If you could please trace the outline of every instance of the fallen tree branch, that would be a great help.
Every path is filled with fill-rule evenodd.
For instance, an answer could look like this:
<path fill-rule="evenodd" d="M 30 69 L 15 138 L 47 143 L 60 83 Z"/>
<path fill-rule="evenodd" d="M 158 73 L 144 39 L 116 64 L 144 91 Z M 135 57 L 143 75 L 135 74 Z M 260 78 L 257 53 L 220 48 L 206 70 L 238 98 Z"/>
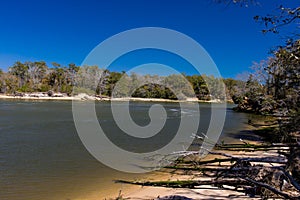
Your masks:
<path fill-rule="evenodd" d="M 268 145 L 266 144 L 259 144 L 259 145 L 247 143 L 248 144 L 228 144 L 216 145 L 217 148 L 265 148 L 282 147 L 296 147 L 299 145 L 296 143 L 285 143 L 287 144 L 281 143 L 273 143 Z"/>
<path fill-rule="evenodd" d="M 182 170 L 193 171 L 197 171 L 201 172 L 205 171 L 218 172 L 229 171 L 236 172 L 236 171 L 238 172 L 256 169 L 268 168 L 269 169 L 280 169 L 280 167 L 270 167 L 260 166 L 242 167 L 225 168 L 217 167 L 219 168 L 207 167 L 189 167 L 171 166 L 167 166 L 163 168 L 169 169 Z"/>
<path fill-rule="evenodd" d="M 145 186 L 165 187 L 176 188 L 188 188 L 192 189 L 202 185 L 211 185 L 219 187 L 222 185 L 227 185 L 236 187 L 239 185 L 243 185 L 247 183 L 247 181 L 240 179 L 224 179 L 220 180 L 199 180 L 173 181 L 160 181 L 148 182 L 150 181 L 145 182 L 133 181 L 119 180 L 115 180 L 115 183 L 129 184 Z"/>
<path fill-rule="evenodd" d="M 227 158 L 223 159 L 216 158 L 212 160 L 202 161 L 186 161 L 182 160 L 175 162 L 178 164 L 182 163 L 185 164 L 194 164 L 201 165 L 215 163 L 230 162 L 235 161 L 231 158 Z"/>
<path fill-rule="evenodd" d="M 241 161 L 258 162 L 272 163 L 285 164 L 287 163 L 287 159 L 277 158 L 271 157 L 255 158 L 242 158 L 230 155 L 225 153 L 217 152 L 210 152 L 209 150 L 209 153 L 215 155 L 219 155 L 230 158 L 234 161 L 240 160 Z"/>
<path fill-rule="evenodd" d="M 298 182 L 285 170 L 283 168 L 279 168 L 284 172 L 285 175 L 289 180 L 292 185 L 300 192 L 300 186 Z"/>
<path fill-rule="evenodd" d="M 290 195 L 286 193 L 282 192 L 271 186 L 267 184 L 256 181 L 248 177 L 244 177 L 246 178 L 242 178 L 251 183 L 267 189 L 271 191 L 275 194 L 279 195 L 285 198 L 295 200 L 299 200 L 300 196 L 296 197 Z"/>

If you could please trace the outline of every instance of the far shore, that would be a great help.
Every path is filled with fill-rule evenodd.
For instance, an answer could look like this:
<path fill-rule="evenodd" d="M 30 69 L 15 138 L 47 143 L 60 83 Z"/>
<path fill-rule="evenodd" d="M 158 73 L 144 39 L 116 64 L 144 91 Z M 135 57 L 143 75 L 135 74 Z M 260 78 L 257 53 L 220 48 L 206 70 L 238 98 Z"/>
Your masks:
<path fill-rule="evenodd" d="M 34 97 L 26 96 L 20 97 L 22 96 L 5 95 L 1 94 L 0 97 L 0 99 L 15 99 L 19 100 L 17 99 L 24 100 L 68 100 L 66 101 L 73 100 L 79 100 L 81 99 L 77 99 L 74 97 L 70 97 L 66 96 L 62 97 Z"/>
<path fill-rule="evenodd" d="M 89 100 L 100 101 L 131 101 L 152 102 L 172 102 L 176 103 L 185 102 L 190 102 L 211 103 L 223 103 L 225 102 L 217 99 L 215 100 L 199 100 L 196 98 L 187 98 L 184 100 L 173 100 L 169 99 L 153 98 L 143 98 L 131 97 L 113 98 L 107 97 L 91 96 L 83 93 L 75 96 L 60 95 L 58 96 L 44 96 L 32 95 L 28 94 L 23 96 L 14 95 L 10 94 L 0 94 L 0 99 L 5 99 L 26 100 L 46 100 L 67 101 L 85 101 Z"/>

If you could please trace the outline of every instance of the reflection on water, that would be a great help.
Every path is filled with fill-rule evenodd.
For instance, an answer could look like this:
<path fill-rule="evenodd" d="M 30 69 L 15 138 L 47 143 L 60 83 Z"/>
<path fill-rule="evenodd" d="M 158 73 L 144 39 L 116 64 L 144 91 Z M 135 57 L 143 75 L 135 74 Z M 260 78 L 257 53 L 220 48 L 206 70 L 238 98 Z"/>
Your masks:
<path fill-rule="evenodd" d="M 123 178 L 138 178 L 144 175 L 121 173 L 104 166 L 92 157 L 86 150 L 82 144 L 77 134 L 73 121 L 71 109 L 71 102 L 61 102 L 47 101 L 43 102 L 25 101 L 0 101 L 0 194 L 0 200 L 36 199 L 55 200 L 76 199 L 94 193 L 101 199 L 113 192 L 115 197 L 122 186 L 114 185 L 111 180 Z M 237 132 L 243 128 L 248 118 L 248 114 L 238 113 L 228 110 L 227 115 L 227 120 L 225 124 L 223 138 L 228 139 L 227 135 Z M 170 126 L 164 130 L 166 132 L 175 131 L 178 126 L 181 114 L 193 115 L 193 110 L 184 109 L 180 110 L 179 106 L 174 103 L 163 103 L 162 105 L 166 108 L 168 115 Z M 140 125 L 146 125 L 150 122 L 147 111 L 152 104 L 144 102 L 136 102 L 130 104 L 131 108 L 131 114 L 136 123 Z M 100 121 L 111 129 L 117 139 L 117 129 L 109 112 L 109 103 L 97 103 L 96 108 Z M 205 132 L 210 119 L 210 108 L 209 104 L 200 104 L 200 125 L 199 132 Z M 129 143 L 130 141 L 120 139 L 120 143 Z"/>

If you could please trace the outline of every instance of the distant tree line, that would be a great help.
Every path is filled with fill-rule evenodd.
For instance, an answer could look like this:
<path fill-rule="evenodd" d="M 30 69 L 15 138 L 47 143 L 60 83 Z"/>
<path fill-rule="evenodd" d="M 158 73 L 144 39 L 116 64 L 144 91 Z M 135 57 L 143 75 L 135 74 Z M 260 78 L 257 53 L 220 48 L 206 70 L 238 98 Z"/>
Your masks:
<path fill-rule="evenodd" d="M 70 94 L 72 91 L 73 81 L 76 74 L 79 69 L 75 64 L 69 64 L 68 67 L 61 67 L 61 65 L 53 62 L 53 67 L 49 68 L 45 62 L 43 61 L 30 62 L 30 61 L 22 63 L 18 61 L 13 66 L 9 68 L 7 73 L 0 72 L 0 88 L 2 93 L 13 94 L 17 92 L 28 92 L 26 93 L 35 92 L 46 92 L 50 90 L 66 93 Z"/>
<path fill-rule="evenodd" d="M 223 79 L 205 75 L 196 75 L 174 74 L 168 76 L 148 75 L 140 75 L 135 73 L 127 74 L 124 72 L 115 72 L 102 69 L 97 66 L 85 66 L 79 67 L 72 63 L 67 66 L 63 66 L 57 63 L 53 63 L 50 67 L 43 61 L 27 62 L 21 62 L 17 61 L 13 66 L 9 67 L 8 72 L 0 71 L 0 89 L 2 93 L 10 94 L 40 92 L 48 92 L 50 91 L 64 93 L 71 95 L 81 93 L 85 93 L 103 96 L 111 96 L 114 91 L 114 97 L 122 97 L 127 96 L 147 98 L 182 99 L 188 97 L 196 97 L 201 100 L 219 99 L 224 100 L 226 95 L 228 100 L 234 95 L 241 93 L 246 83 L 242 81 L 229 78 Z M 225 93 L 222 90 L 222 82 L 226 84 Z M 116 85 L 120 81 L 121 83 L 116 90 L 114 90 Z M 174 90 L 179 91 L 176 95 Z M 210 86 L 210 91 L 208 87 L 208 83 Z M 168 88 L 168 85 L 173 86 Z"/>

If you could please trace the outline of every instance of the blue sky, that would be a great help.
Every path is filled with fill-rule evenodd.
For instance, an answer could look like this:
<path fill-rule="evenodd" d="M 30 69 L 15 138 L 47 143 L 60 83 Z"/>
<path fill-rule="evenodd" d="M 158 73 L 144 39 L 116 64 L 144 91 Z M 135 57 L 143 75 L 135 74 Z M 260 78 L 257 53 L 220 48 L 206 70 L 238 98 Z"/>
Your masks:
<path fill-rule="evenodd" d="M 129 29 L 141 27 L 162 27 L 176 30 L 191 37 L 204 47 L 213 59 L 224 77 L 234 77 L 238 74 L 249 69 L 253 61 L 259 61 L 269 56 L 269 49 L 283 43 L 279 36 L 271 34 L 263 35 L 260 30 L 264 27 L 253 20 L 254 15 L 263 15 L 274 12 L 277 6 L 281 4 L 295 7 L 299 1 L 291 0 L 284 1 L 274 0 L 260 0 L 258 6 L 241 7 L 232 5 L 227 7 L 226 5 L 213 3 L 212 0 L 107 0 L 87 0 L 83 1 L 69 0 L 42 0 L 18 0 L 0 0 L 0 68 L 5 70 L 16 61 L 34 60 L 43 60 L 48 63 L 55 62 L 65 65 L 71 62 L 80 65 L 91 50 L 101 42 L 111 36 L 118 33 Z M 119 62 L 112 69 L 121 71 L 126 70 L 137 61 L 123 58 L 123 62 Z M 182 68 L 182 72 L 189 74 L 193 73 L 192 70 Z"/>

